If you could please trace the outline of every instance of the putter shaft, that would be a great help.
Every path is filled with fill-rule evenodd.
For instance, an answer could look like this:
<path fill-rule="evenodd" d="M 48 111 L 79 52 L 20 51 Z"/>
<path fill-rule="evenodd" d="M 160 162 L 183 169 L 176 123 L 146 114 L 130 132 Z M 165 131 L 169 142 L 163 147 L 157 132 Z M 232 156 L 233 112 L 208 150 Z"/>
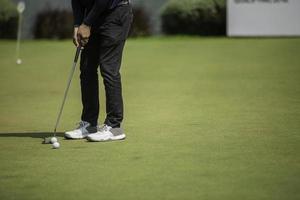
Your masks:
<path fill-rule="evenodd" d="M 65 90 L 64 95 L 61 106 L 60 107 L 58 115 L 54 129 L 54 137 L 56 136 L 56 132 L 58 125 L 59 124 L 62 113 L 65 103 L 67 96 L 72 80 L 76 67 L 79 56 L 81 51 L 81 47 L 80 46 L 78 47 L 77 48 L 73 64 L 71 70 L 68 80 L 66 89 Z"/>

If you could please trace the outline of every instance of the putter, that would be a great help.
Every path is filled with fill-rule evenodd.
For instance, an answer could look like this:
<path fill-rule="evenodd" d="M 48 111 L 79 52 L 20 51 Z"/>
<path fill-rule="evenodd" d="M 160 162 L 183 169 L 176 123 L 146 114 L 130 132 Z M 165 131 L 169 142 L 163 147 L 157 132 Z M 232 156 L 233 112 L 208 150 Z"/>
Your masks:
<path fill-rule="evenodd" d="M 69 77 L 65 91 L 61 106 L 60 107 L 59 111 L 55 125 L 54 130 L 53 137 L 56 137 L 56 134 L 57 128 L 59 124 L 62 113 L 65 103 L 67 96 L 71 83 L 76 67 L 77 63 L 81 50 L 81 46 L 77 47 L 77 48 L 74 60 L 70 73 Z M 46 137 L 43 142 L 44 144 L 48 144 L 51 143 L 51 137 Z"/>

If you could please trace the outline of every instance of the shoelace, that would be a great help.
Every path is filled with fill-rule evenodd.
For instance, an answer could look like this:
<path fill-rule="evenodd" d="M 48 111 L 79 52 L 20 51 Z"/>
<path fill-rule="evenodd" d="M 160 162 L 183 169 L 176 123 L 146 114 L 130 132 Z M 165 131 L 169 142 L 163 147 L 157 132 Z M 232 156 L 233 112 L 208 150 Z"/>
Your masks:
<path fill-rule="evenodd" d="M 103 126 L 99 127 L 99 131 L 108 131 L 108 127 L 105 123 Z"/>
<path fill-rule="evenodd" d="M 79 129 L 83 127 L 89 123 L 84 121 L 79 121 L 81 122 L 77 123 L 78 127 L 76 128 Z"/>

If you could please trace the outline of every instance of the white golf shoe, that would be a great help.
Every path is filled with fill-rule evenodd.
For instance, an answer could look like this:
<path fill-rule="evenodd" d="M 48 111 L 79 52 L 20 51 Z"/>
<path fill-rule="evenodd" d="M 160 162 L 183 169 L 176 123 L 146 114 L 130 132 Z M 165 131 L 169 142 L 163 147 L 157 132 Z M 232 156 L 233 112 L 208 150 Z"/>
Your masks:
<path fill-rule="evenodd" d="M 99 127 L 98 132 L 93 134 L 89 134 L 87 137 L 87 140 L 94 142 L 112 141 L 125 139 L 126 136 L 121 128 L 113 128 L 107 125 L 103 125 L 102 127 Z"/>
<path fill-rule="evenodd" d="M 75 130 L 66 132 L 65 133 L 64 135 L 66 139 L 81 139 L 86 138 L 89 134 L 97 132 L 97 127 L 94 127 L 90 126 L 90 123 L 85 121 L 81 121 L 80 123 L 79 121 L 79 125 Z"/>

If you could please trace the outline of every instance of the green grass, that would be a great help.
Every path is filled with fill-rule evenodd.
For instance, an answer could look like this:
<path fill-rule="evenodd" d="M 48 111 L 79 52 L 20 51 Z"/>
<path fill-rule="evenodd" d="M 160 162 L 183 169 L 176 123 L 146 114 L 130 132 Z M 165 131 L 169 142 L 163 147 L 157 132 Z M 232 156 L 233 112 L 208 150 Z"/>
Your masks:
<path fill-rule="evenodd" d="M 122 70 L 122 74 L 125 105 L 125 118 L 123 126 L 127 134 L 127 139 L 121 142 L 91 143 L 84 141 L 67 141 L 60 138 L 62 147 L 58 150 L 52 150 L 50 145 L 41 145 L 42 137 L 52 131 L 63 94 L 74 53 L 71 42 L 41 41 L 27 41 L 22 44 L 23 65 L 16 65 L 14 57 L 15 44 L 10 41 L 0 41 L 0 199 L 102 199 L 107 200 L 116 199 L 132 199 L 154 200 L 158 199 L 229 200 L 293 200 L 300 199 L 300 75 L 300 39 L 268 39 L 184 38 L 153 38 L 131 40 L 127 43 Z M 79 84 L 77 69 L 59 129 L 62 132 L 72 128 L 79 119 L 81 108 Z M 101 82 L 101 110 L 100 123 L 104 118 L 103 85 Z"/>

